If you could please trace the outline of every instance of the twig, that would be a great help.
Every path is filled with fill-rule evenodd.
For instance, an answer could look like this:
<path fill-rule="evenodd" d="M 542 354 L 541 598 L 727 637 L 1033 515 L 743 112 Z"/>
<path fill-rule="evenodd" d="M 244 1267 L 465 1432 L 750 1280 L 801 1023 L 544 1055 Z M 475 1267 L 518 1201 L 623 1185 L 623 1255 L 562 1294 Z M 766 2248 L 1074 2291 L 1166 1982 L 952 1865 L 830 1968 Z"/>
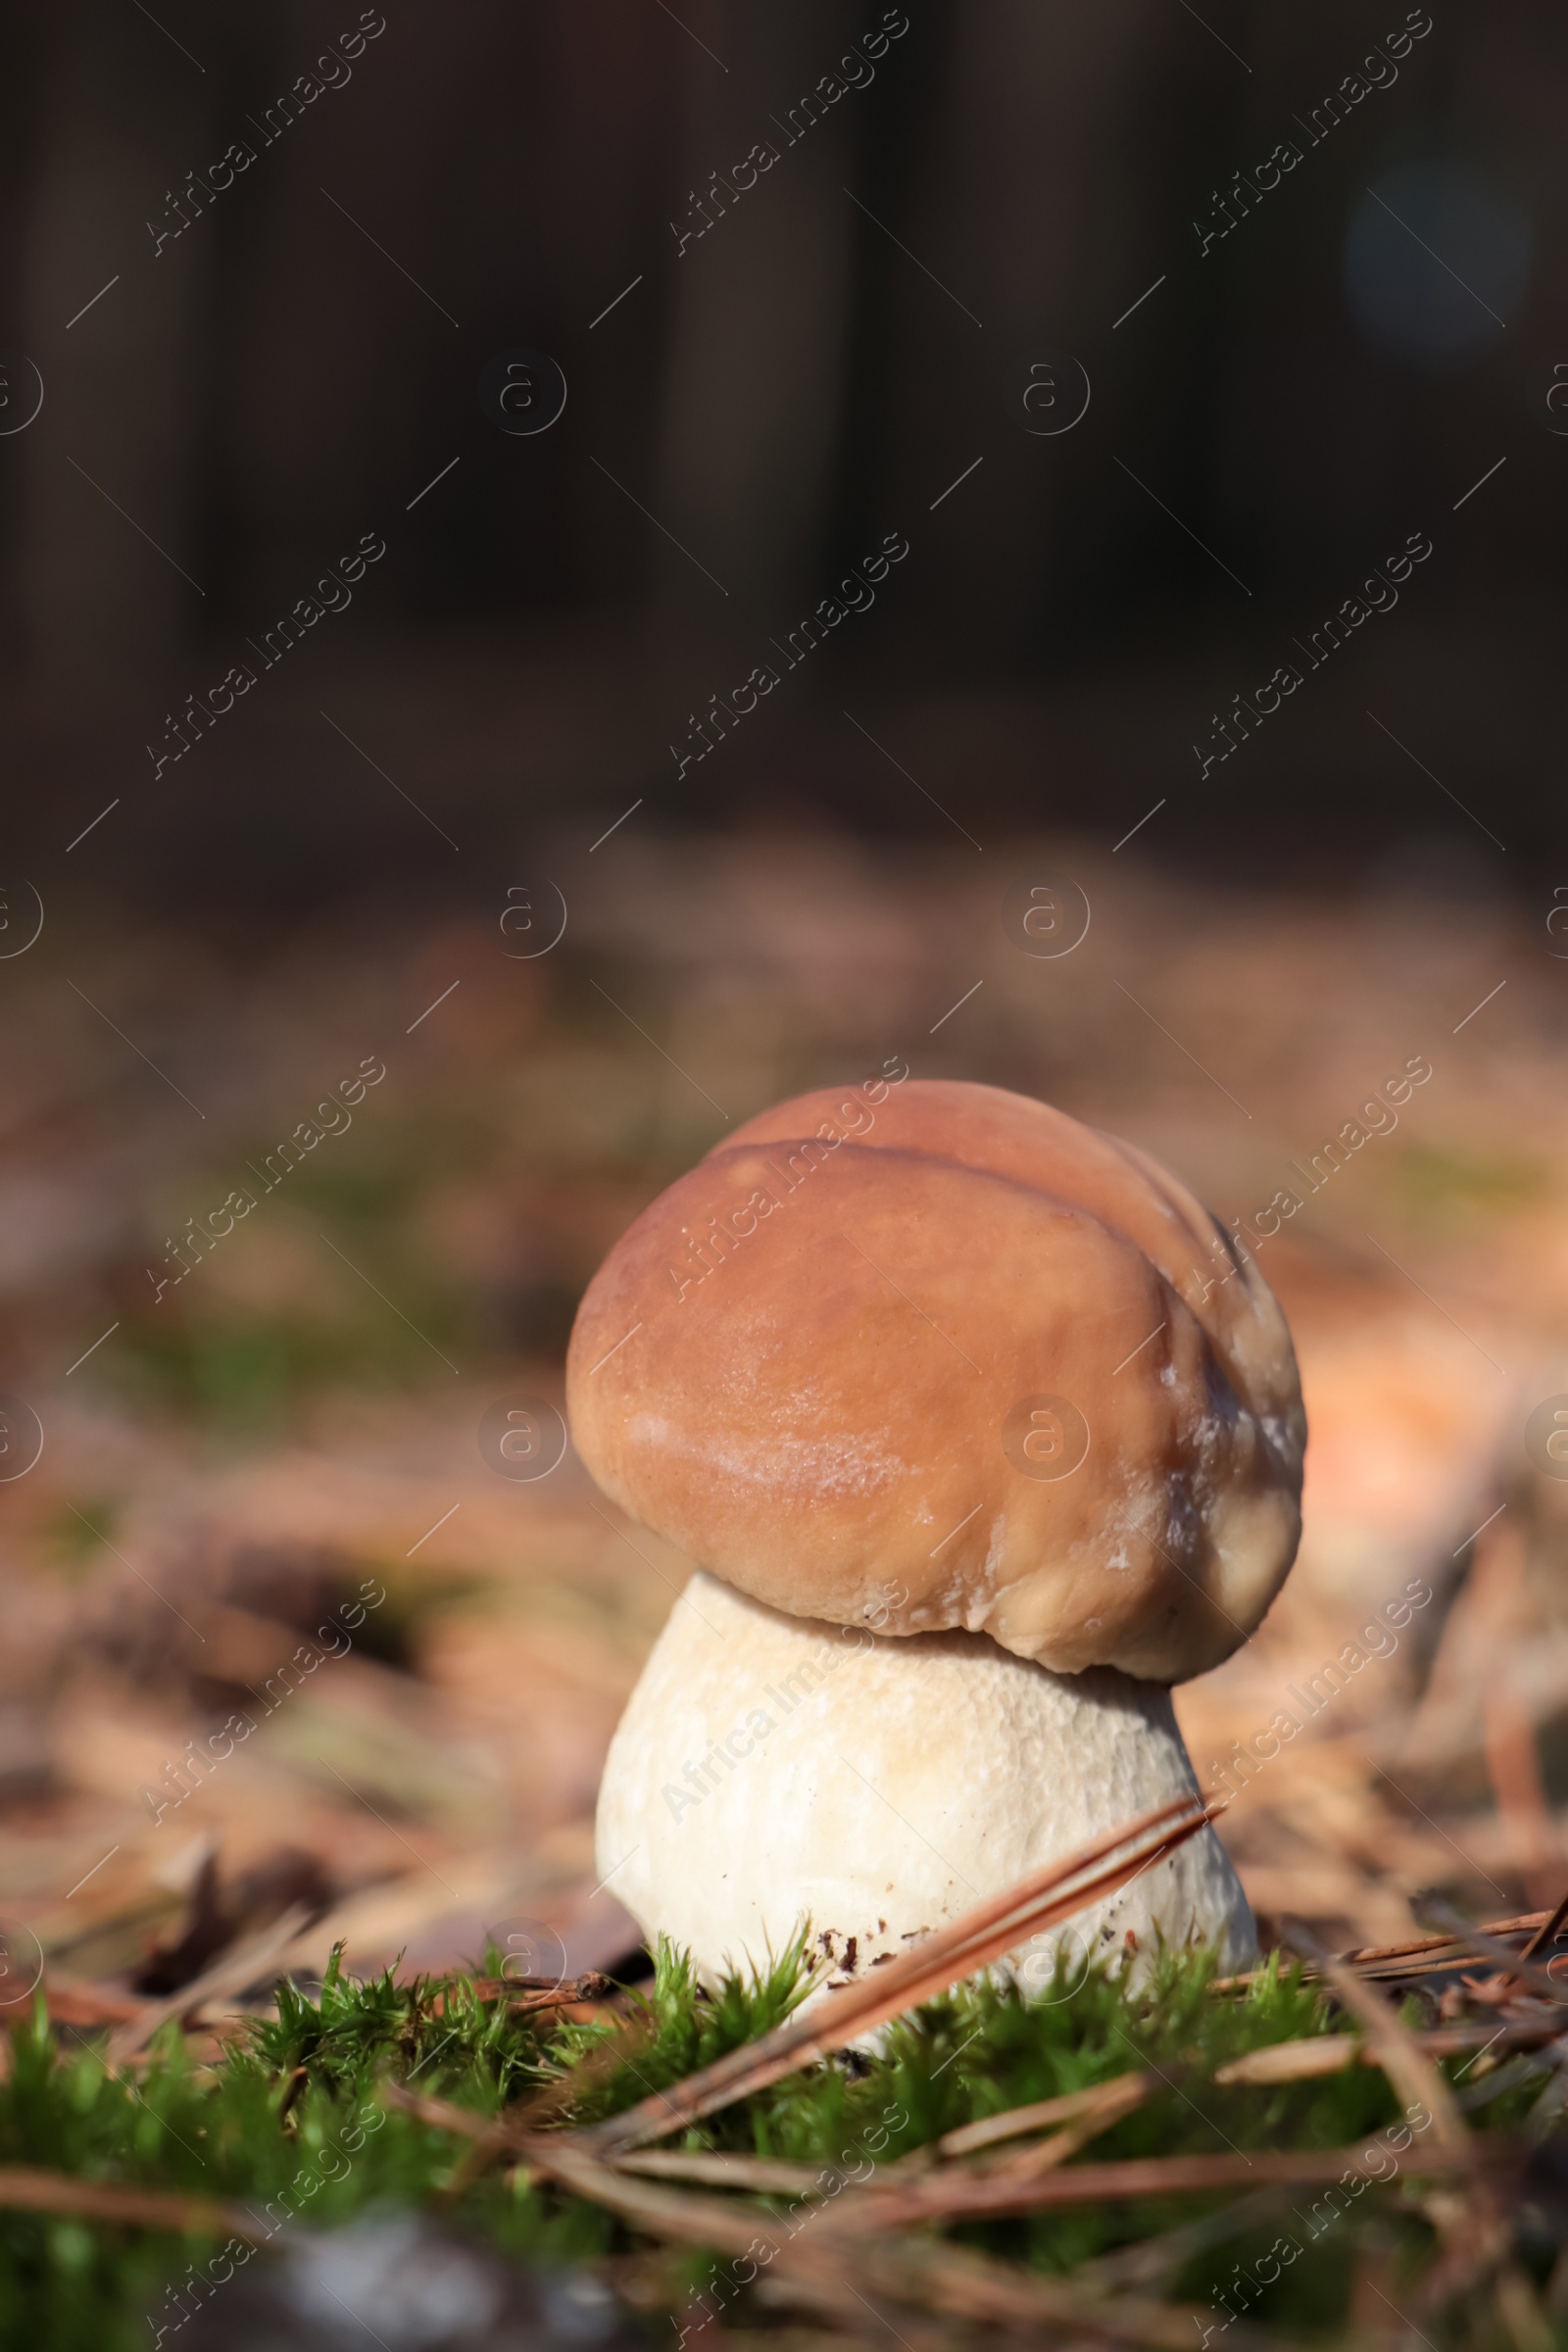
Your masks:
<path fill-rule="evenodd" d="M 1119 2094 L 1039 2143 L 983 2162 L 979 2169 L 987 2179 L 1033 2180 L 1063 2164 L 1140 2105 L 1160 2085 L 1152 2076 L 1120 2078 Z"/>
<path fill-rule="evenodd" d="M 241 2209 L 216 2199 L 152 2188 L 140 2188 L 85 2180 L 41 2168 L 0 2166 L 0 2209 L 66 2215 L 173 2233 L 238 2237 L 253 2244 L 265 2244 L 271 2233 Z"/>
<path fill-rule="evenodd" d="M 942 2157 L 960 2157 L 1003 2140 L 1093 2114 L 1105 2104 L 1118 2108 L 1135 2104 L 1153 2087 L 1154 2077 L 1136 2071 L 1079 2091 L 1010 2109 L 947 2132 L 935 2144 L 935 2152 Z M 1135 2099 L 1132 2086 L 1140 2086 Z"/>
<path fill-rule="evenodd" d="M 142 2005 L 135 2016 L 112 2034 L 107 2049 L 108 2063 L 115 2067 L 138 2053 L 168 2020 L 193 2014 L 207 2002 L 239 1990 L 262 1976 L 303 1930 L 312 1916 L 308 1905 L 293 1906 L 248 1942 L 235 1946 L 210 1968 L 175 1992 Z"/>
<path fill-rule="evenodd" d="M 1205 2192 L 1214 2189 L 1333 2180 L 1348 2177 L 1374 2180 L 1387 2178 L 1387 2150 L 1364 2143 L 1329 2150 L 1232 2152 L 1120 2160 L 1095 2165 L 1075 2165 L 1033 2180 L 942 2172 L 890 2191 L 868 2184 L 852 2208 L 856 2228 L 865 2230 L 910 2226 L 941 2219 L 967 2222 L 1043 2209 Z M 1406 2157 L 1406 2172 L 1445 2175 L 1468 2172 L 1479 2158 L 1495 2152 L 1495 2142 L 1469 2134 L 1461 2145 L 1436 2144 Z"/>
<path fill-rule="evenodd" d="M 1260 2047 L 1216 2069 L 1213 2080 L 1220 2086 L 1272 2084 L 1312 2079 L 1336 2073 L 1351 2063 L 1378 2065 L 1376 2054 L 1357 2034 L 1312 2035 Z M 1491 2046 L 1520 2051 L 1544 2047 L 1558 2037 L 1559 2022 L 1545 2019 L 1494 2029 L 1487 2025 L 1444 2027 L 1414 2034 L 1418 2047 L 1432 2059 L 1453 2056 Z"/>
<path fill-rule="evenodd" d="M 1568 1919 L 1568 1894 L 1565 1894 L 1554 1912 L 1530 1937 L 1521 1950 L 1520 1957 L 1527 1960 L 1533 1958 L 1537 1950 L 1555 1941 L 1559 1931 Z"/>
<path fill-rule="evenodd" d="M 1568 1998 L 1568 1990 L 1545 1971 L 1526 1961 L 1507 1944 L 1484 1932 L 1470 1927 L 1446 1901 L 1431 1896 L 1417 1907 L 1441 1920 L 1452 1921 L 1456 1934 L 1461 1933 L 1478 1947 L 1481 1954 L 1502 1964 L 1510 1977 L 1551 2002 L 1560 2005 Z"/>
<path fill-rule="evenodd" d="M 1464 1937 L 1446 1933 L 1381 1946 L 1353 1948 L 1339 1955 L 1370 1980 L 1430 1973 L 1472 1965 L 1475 1955 L 1466 1949 L 1466 1938 L 1486 1935 L 1496 1938 L 1542 1931 L 1554 1916 L 1542 1909 L 1517 1917 L 1492 1922 L 1476 1930 L 1466 1926 Z M 1267 1963 L 1260 1968 L 1212 1980 L 1208 1990 L 1216 1995 L 1246 1990 L 1267 1974 Z M 1316 1976 L 1317 1971 L 1310 1966 L 1302 1972 L 1308 1981 Z"/>
<path fill-rule="evenodd" d="M 598 1971 L 590 1971 L 576 1979 L 561 1981 L 542 1979 L 473 1978 L 468 1987 L 481 2002 L 504 1998 L 514 2015 L 530 2015 L 552 2008 L 582 2004 L 602 2005 L 620 1993 L 621 1987 Z"/>
<path fill-rule="evenodd" d="M 651 2178 L 682 2180 L 756 2193 L 801 2195 L 836 2193 L 850 2177 L 831 2166 L 814 2166 L 732 2152 L 685 2152 L 642 2151 L 613 2158 L 614 2170 Z"/>
<path fill-rule="evenodd" d="M 1429 1950 L 1452 1943 L 1456 1938 L 1446 1935 L 1435 1935 L 1384 1946 L 1352 1948 L 1339 1956 L 1366 1971 L 1371 1967 L 1385 1961 L 1416 1956 Z M 1544 1909 L 1532 1911 L 1499 1921 L 1483 1922 L 1476 1932 L 1501 1937 L 1514 1934 L 1526 1934 L 1545 1924 L 1550 1916 Z"/>

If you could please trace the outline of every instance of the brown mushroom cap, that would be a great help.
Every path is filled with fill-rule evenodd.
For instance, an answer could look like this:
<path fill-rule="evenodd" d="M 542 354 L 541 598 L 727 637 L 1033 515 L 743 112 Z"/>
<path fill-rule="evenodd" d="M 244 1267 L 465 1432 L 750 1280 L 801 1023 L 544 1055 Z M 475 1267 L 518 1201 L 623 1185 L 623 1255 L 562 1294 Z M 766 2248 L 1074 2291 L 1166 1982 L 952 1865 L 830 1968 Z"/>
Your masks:
<path fill-rule="evenodd" d="M 1060 1673 L 1105 1664 L 1152 1682 L 1174 1683 L 1221 1662 L 1252 1632 L 1289 1570 L 1298 1539 L 1304 1419 L 1290 1334 L 1271 1292 L 1223 1229 L 1149 1156 L 1040 1102 L 988 1087 L 943 1081 L 807 1095 L 754 1119 L 657 1199 L 613 1249 L 583 1297 L 567 1359 L 568 1403 L 575 1444 L 596 1479 L 629 1513 L 741 1591 L 793 1615 L 908 1634 L 966 1628 Z"/>

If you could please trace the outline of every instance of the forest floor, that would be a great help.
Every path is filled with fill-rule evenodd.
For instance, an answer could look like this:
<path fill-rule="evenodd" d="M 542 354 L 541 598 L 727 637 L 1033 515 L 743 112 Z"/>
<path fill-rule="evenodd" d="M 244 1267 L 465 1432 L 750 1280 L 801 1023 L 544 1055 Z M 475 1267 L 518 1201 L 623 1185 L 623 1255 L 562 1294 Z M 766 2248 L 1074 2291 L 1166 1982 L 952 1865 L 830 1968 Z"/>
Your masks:
<path fill-rule="evenodd" d="M 1176 1694 L 1200 1777 L 1228 1770 L 1240 1796 L 1220 1825 L 1264 1928 L 1289 1911 L 1340 1945 L 1421 1934 L 1417 1905 L 1434 1889 L 1474 1919 L 1556 1902 L 1568 1865 L 1568 1484 L 1526 1423 L 1568 1383 L 1568 1095 L 1561 964 L 1504 904 L 1464 907 L 1403 890 L 1272 896 L 1119 870 L 1080 844 L 1019 842 L 974 861 L 791 833 L 628 839 L 612 870 L 562 869 L 571 919 L 555 950 L 522 961 L 502 913 L 414 933 L 384 909 L 334 911 L 278 949 L 200 935 L 61 939 L 16 967 L 0 1063 L 0 1270 L 9 1320 L 3 1382 L 44 1431 L 42 1457 L 6 1490 L 6 1640 L 0 1657 L 0 1863 L 9 1979 L 168 1992 L 252 1938 L 306 1981 L 344 1943 L 352 1971 L 452 1969 L 513 1932 L 573 1975 L 627 1959 L 637 1934 L 593 1866 L 592 1812 L 605 1744 L 688 1564 L 602 1501 L 571 1454 L 533 1484 L 497 1476 L 477 1438 L 498 1399 L 557 1403 L 572 1304 L 600 1256 L 648 1199 L 739 1120 L 787 1094 L 906 1058 L 918 1075 L 977 1078 L 1034 1093 L 1154 1151 L 1252 1241 L 1295 1329 L 1311 1430 L 1301 1560 L 1261 1632 L 1226 1666 Z M 1041 862 L 1080 883 L 1097 911 L 1083 944 L 1055 960 L 1019 953 L 1001 919 L 1004 884 Z M 267 1158 L 332 1090 L 345 1117 L 285 1179 Z M 220 1204 L 243 1186 L 257 1204 L 221 1238 Z M 1266 1737 L 1283 1707 L 1310 1720 L 1286 1741 Z"/>

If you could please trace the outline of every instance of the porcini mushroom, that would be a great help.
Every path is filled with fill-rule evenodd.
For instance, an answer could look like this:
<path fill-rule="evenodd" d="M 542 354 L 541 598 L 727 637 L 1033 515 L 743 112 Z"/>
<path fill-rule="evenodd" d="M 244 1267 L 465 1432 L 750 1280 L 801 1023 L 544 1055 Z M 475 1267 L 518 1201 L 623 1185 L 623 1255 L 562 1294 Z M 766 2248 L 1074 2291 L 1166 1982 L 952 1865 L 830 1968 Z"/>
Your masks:
<path fill-rule="evenodd" d="M 644 1930 L 687 1947 L 707 1977 L 780 1950 L 808 1916 L 820 1952 L 856 1974 L 1090 1838 L 1196 1786 L 1169 1689 L 1229 1657 L 1262 1618 L 1297 1552 L 1305 1423 L 1285 1318 L 1248 1252 L 1152 1158 L 1040 1102 L 982 1085 L 881 1080 L 847 1094 L 810 1093 L 750 1121 L 658 1198 L 613 1248 L 583 1297 L 567 1358 L 569 1419 L 580 1455 L 609 1496 L 698 1564 L 630 1699 L 607 1759 L 598 1814 L 598 1867 Z M 1213 1942 L 1232 1966 L 1256 1948 L 1247 1901 L 1213 1831 L 1207 1830 L 1061 1934 L 1074 1945 Z"/>

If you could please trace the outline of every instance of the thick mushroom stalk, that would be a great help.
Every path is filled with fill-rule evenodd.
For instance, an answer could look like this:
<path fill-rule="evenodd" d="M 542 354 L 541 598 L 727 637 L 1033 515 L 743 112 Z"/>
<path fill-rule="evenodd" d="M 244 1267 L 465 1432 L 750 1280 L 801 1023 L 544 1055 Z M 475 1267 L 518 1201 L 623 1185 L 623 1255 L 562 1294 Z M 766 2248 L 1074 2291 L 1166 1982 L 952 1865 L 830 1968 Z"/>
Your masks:
<path fill-rule="evenodd" d="M 707 1970 L 782 1945 L 808 1913 L 841 1964 L 859 1967 L 1195 1784 L 1165 1690 L 1225 1660 L 1255 1628 L 1289 1570 L 1298 1543 L 1305 1425 L 1289 1331 L 1254 1263 L 1180 1185 L 1143 1153 L 1039 1103 L 984 1086 L 878 1080 L 846 1096 L 808 1095 L 750 1122 L 655 1200 L 618 1243 L 584 1295 L 567 1359 L 568 1403 L 578 1450 L 605 1492 L 702 1568 L 651 1660 L 611 1756 L 601 1803 L 600 1868 L 646 1930 L 687 1944 Z M 1232 1961 L 1251 1947 L 1246 1903 L 1210 1832 L 1105 1906 L 1092 1933 L 1217 1941 Z"/>
<path fill-rule="evenodd" d="M 1091 1838 L 1197 1787 L 1167 1690 L 1105 1668 L 1059 1676 L 964 1632 L 900 1638 L 789 1617 L 699 1571 L 667 1622 L 613 1739 L 601 1790 L 597 1867 L 652 1939 L 662 1935 L 688 1950 L 709 1981 L 780 1953 L 808 1916 L 814 1959 L 831 1964 L 833 1983 L 856 1976 Z M 1207 1829 L 1132 1884 L 1013 1956 L 1023 1984 L 1045 1994 L 1074 1990 L 1089 1957 L 1150 1959 L 1158 1945 L 1213 1944 L 1227 1967 L 1244 1967 L 1256 1951 L 1250 1912 L 1226 1853 Z"/>

